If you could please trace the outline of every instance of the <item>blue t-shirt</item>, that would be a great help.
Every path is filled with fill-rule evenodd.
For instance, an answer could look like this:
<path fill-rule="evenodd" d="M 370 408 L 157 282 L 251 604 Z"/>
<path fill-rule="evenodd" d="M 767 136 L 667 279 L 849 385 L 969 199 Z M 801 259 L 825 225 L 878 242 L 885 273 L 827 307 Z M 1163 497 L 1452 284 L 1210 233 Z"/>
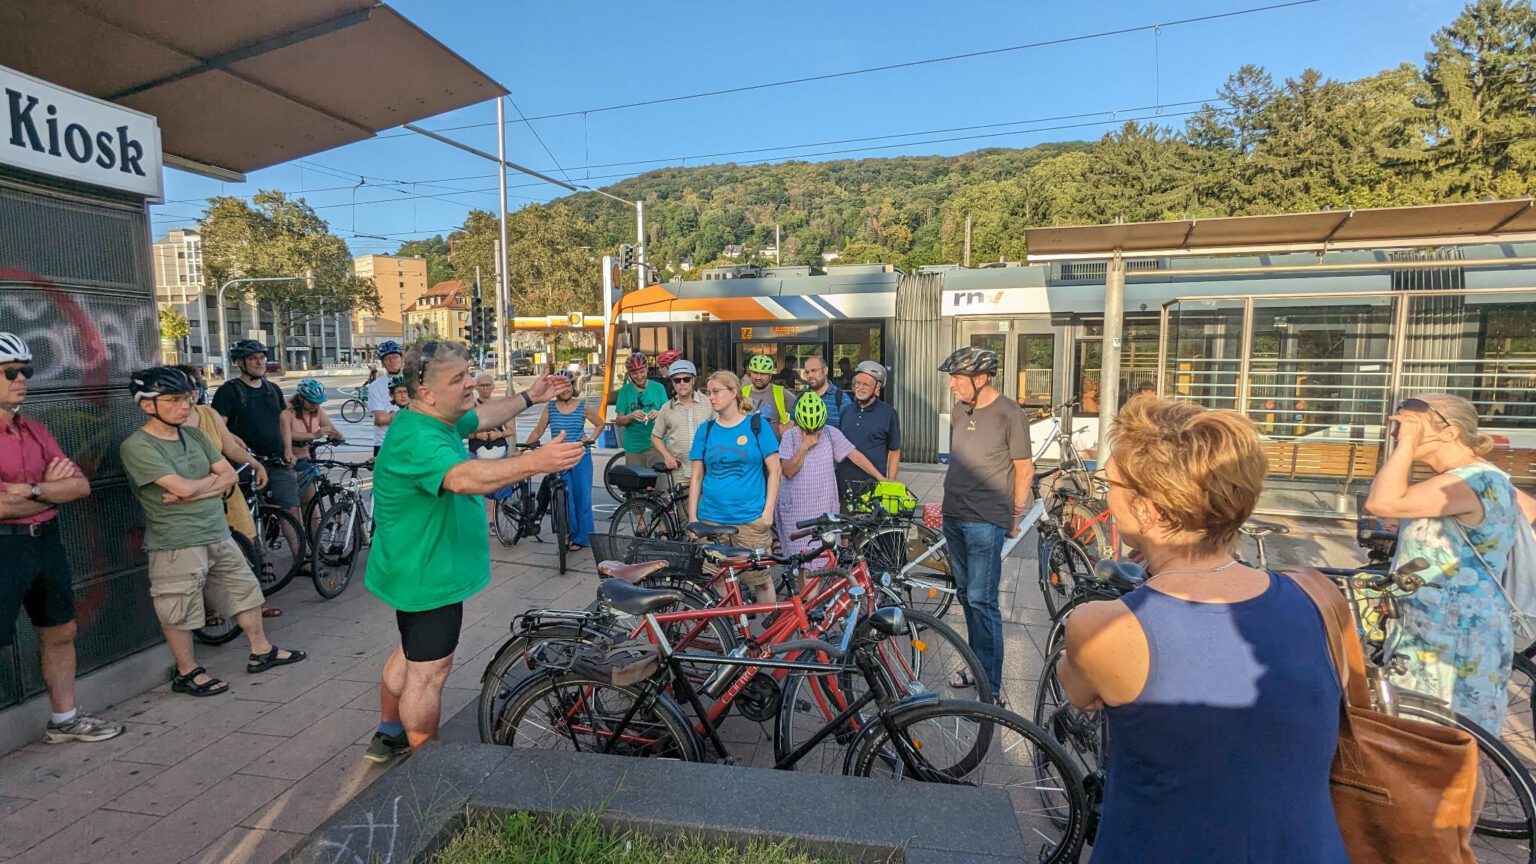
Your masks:
<path fill-rule="evenodd" d="M 768 455 L 777 455 L 779 444 L 770 422 L 762 421 L 754 443 L 751 431 L 751 419 L 748 415 L 731 427 L 714 420 L 702 425 L 693 439 L 689 460 L 704 462 L 705 474 L 698 507 L 698 517 L 704 521 L 728 525 L 743 525 L 762 518 L 767 494 L 764 461 Z"/>

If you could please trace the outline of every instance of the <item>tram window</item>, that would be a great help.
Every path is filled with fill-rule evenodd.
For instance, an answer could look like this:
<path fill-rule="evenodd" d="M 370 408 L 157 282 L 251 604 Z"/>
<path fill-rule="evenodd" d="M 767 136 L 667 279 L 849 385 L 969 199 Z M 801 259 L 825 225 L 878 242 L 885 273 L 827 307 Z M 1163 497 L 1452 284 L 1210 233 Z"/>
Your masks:
<path fill-rule="evenodd" d="M 883 363 L 883 326 L 879 324 L 832 323 L 832 353 L 830 363 L 833 380 L 840 386 L 846 388 L 851 386 L 851 370 L 860 362 L 867 360 Z"/>
<path fill-rule="evenodd" d="M 636 328 L 637 336 L 638 350 L 649 355 L 654 355 L 669 349 L 671 345 L 669 328 L 665 326 L 642 326 Z"/>
<path fill-rule="evenodd" d="M 797 390 L 804 386 L 800 368 L 806 358 L 825 355 L 825 346 L 819 343 L 765 343 L 747 344 L 737 343 L 736 369 L 745 376 L 747 362 L 752 356 L 760 354 L 772 358 L 777 371 L 774 377 L 774 383 Z"/>
<path fill-rule="evenodd" d="M 1020 404 L 1031 408 L 1055 404 L 1054 374 L 1055 336 L 1051 334 L 1020 334 L 1017 341 L 1019 369 L 1017 393 Z"/>

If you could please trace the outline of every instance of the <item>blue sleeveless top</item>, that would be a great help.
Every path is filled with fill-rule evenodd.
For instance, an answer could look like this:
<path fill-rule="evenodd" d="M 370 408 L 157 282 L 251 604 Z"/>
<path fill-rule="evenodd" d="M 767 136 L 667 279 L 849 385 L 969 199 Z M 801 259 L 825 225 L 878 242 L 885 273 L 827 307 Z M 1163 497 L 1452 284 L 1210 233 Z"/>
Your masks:
<path fill-rule="evenodd" d="M 548 425 L 548 433 L 550 440 L 561 432 L 565 432 L 565 441 L 570 442 L 579 441 L 582 437 L 586 421 L 585 406 L 585 400 L 576 400 L 574 409 L 567 413 L 556 409 L 556 400 L 551 400 L 547 403 Z"/>
<path fill-rule="evenodd" d="M 1130 704 L 1107 708 L 1107 778 L 1102 820 L 1093 849 L 1092 864 L 1166 862 L 1170 864 L 1349 864 L 1330 797 L 1329 772 L 1337 743 L 1341 694 L 1316 606 L 1291 578 L 1271 573 L 1269 588 L 1259 596 L 1233 604 L 1201 603 L 1175 598 L 1144 585 L 1123 598 L 1147 636 L 1150 668 L 1144 690 Z"/>

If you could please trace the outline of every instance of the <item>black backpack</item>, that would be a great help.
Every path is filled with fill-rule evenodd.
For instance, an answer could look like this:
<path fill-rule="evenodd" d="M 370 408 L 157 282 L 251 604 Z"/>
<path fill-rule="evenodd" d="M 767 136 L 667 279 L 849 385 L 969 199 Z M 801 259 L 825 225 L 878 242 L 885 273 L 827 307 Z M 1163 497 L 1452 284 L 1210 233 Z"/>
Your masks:
<path fill-rule="evenodd" d="M 251 397 L 251 389 L 237 378 L 229 380 L 228 385 L 234 387 L 238 401 L 235 413 L 227 418 L 228 424 L 232 426 L 239 422 L 239 418 Z M 281 389 L 276 383 L 264 378 L 262 389 L 263 398 L 275 398 L 279 414 L 283 408 L 283 397 Z"/>

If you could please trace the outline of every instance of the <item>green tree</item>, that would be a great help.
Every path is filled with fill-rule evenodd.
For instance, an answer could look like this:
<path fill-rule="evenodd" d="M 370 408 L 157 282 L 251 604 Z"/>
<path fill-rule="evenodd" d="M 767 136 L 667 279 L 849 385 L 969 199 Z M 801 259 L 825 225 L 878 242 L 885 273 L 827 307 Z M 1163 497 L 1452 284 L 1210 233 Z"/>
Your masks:
<path fill-rule="evenodd" d="M 159 327 L 161 338 L 176 345 L 178 351 L 185 351 L 185 340 L 190 337 L 191 329 L 190 322 L 181 312 L 170 306 L 161 306 L 159 310 Z"/>
<path fill-rule="evenodd" d="M 249 204 L 237 197 L 213 197 L 200 222 L 206 279 L 215 286 L 237 277 L 300 277 L 281 281 L 245 283 L 235 286 L 254 303 L 272 310 L 274 325 L 273 340 L 281 357 L 291 321 L 321 313 L 379 312 L 381 302 L 373 281 L 354 276 L 349 249 L 302 199 L 291 199 L 278 190 L 260 190 Z"/>
<path fill-rule="evenodd" d="M 593 246 L 592 227 L 563 206 L 532 205 L 508 214 L 508 279 L 514 314 L 523 315 L 563 314 L 572 311 L 596 312 L 602 279 Z M 451 258 L 455 277 L 472 283 L 478 266 L 485 296 L 494 299 L 495 245 L 499 229 L 494 213 L 477 209 L 469 214 L 463 226 L 450 235 L 454 245 Z"/>
<path fill-rule="evenodd" d="M 396 256 L 425 258 L 427 265 L 428 286 L 454 278 L 452 263 L 449 256 L 450 250 L 448 241 L 440 234 L 425 239 L 408 241 L 402 244 L 396 252 Z"/>

